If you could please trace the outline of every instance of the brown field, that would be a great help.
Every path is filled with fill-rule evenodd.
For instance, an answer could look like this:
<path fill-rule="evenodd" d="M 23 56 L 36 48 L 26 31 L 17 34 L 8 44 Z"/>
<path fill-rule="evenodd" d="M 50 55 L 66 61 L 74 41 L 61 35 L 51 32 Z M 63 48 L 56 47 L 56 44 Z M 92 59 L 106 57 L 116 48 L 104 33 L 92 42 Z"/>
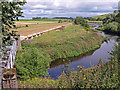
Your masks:
<path fill-rule="evenodd" d="M 27 24 L 28 26 L 29 27 L 24 27 L 16 29 L 11 29 L 19 32 L 16 33 L 19 34 L 22 36 L 24 36 L 36 33 L 41 32 L 48 29 L 55 28 L 55 27 L 64 25 L 69 24 L 68 22 L 64 23 L 46 23 L 42 24 L 44 23 L 38 24 L 34 23 L 26 23 L 20 22 L 15 24 L 18 26 L 25 26 Z"/>

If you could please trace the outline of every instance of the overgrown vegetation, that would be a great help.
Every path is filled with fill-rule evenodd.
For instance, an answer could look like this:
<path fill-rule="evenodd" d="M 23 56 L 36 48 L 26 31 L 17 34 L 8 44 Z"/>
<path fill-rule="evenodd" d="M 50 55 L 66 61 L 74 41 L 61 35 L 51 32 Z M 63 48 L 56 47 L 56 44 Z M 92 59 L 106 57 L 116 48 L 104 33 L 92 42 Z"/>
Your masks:
<path fill-rule="evenodd" d="M 108 14 L 100 16 L 92 17 L 86 19 L 91 20 L 98 20 L 96 21 L 100 20 L 100 22 L 102 20 L 103 21 L 103 25 L 100 25 L 97 29 L 97 30 L 101 30 L 105 32 L 106 33 L 115 34 L 120 35 L 120 30 L 119 26 L 120 28 L 119 22 L 120 24 L 119 20 L 119 16 L 120 18 L 119 13 L 114 13 L 112 14 Z M 100 18 L 101 18 L 102 19 L 100 19 Z"/>
<path fill-rule="evenodd" d="M 1 44 L 3 45 L 0 45 L 1 46 L 11 45 L 12 44 L 11 40 L 12 42 L 12 38 L 17 39 L 17 35 L 18 36 L 13 29 L 10 33 L 9 28 L 15 27 L 14 22 L 12 21 L 18 20 L 18 17 L 23 17 L 22 14 L 24 12 L 20 11 L 23 9 L 19 6 L 22 6 L 27 2 L 23 0 L 23 1 L 18 0 L 12 1 L 11 2 L 7 0 L 2 0 L 2 2 L 0 2 L 0 8 L 2 12 L 1 15 L 1 21 L 0 22 L 3 22 L 1 23 L 2 27 L 1 25 L 1 30 L 2 36 L 1 34 L 2 39 L 2 43 L 0 43 Z"/>
<path fill-rule="evenodd" d="M 106 63 L 103 64 L 101 59 L 99 63 L 97 66 L 89 68 L 90 69 L 82 69 L 82 67 L 80 66 L 78 66 L 79 70 L 78 71 L 66 72 L 66 71 L 62 73 L 63 74 L 59 77 L 60 78 L 56 80 L 49 78 L 38 78 L 30 79 L 26 81 L 20 81 L 19 83 L 19 87 L 22 88 L 26 88 L 24 87 L 31 88 L 119 88 L 119 81 L 118 77 L 119 79 L 118 70 L 119 68 L 118 67 L 119 63 L 118 65 L 118 55 L 119 51 L 117 45 L 114 50 L 113 52 L 112 50 L 110 61 Z"/>
<path fill-rule="evenodd" d="M 40 70 L 40 68 L 36 68 L 34 64 L 30 64 L 31 62 L 34 63 L 35 60 L 38 63 L 40 60 L 41 62 L 41 67 L 43 67 L 40 72 L 48 68 L 45 68 L 45 64 L 49 65 L 48 64 L 48 62 L 50 62 L 56 59 L 63 58 L 78 56 L 82 54 L 84 54 L 90 51 L 94 50 L 100 46 L 104 38 L 97 34 L 99 33 L 95 32 L 94 32 L 88 29 L 86 31 L 83 26 L 77 25 L 72 25 L 62 30 L 56 30 L 48 32 L 39 37 L 34 38 L 33 40 L 23 41 L 22 44 L 22 51 L 18 52 L 16 58 L 16 67 L 18 71 L 18 76 L 21 77 L 22 77 L 23 74 L 23 79 L 25 76 L 30 77 L 38 75 L 36 74 L 38 73 L 34 73 L 38 70 L 36 69 Z M 28 69 L 28 72 L 26 73 L 25 69 Z M 40 55 L 44 55 L 41 59 Z M 46 55 L 50 56 L 47 59 Z M 30 67 L 29 69 L 25 66 L 29 66 Z M 26 63 L 24 66 L 25 61 Z M 40 66 L 38 64 L 36 65 Z M 30 74 L 31 72 L 32 76 Z M 34 71 L 29 71 L 32 70 Z M 21 65 L 22 63 L 23 65 Z M 36 49 L 33 49 L 34 48 Z M 33 55 L 34 54 L 36 55 Z M 33 60 L 30 60 L 31 59 Z M 40 75 L 41 77 L 41 74 Z"/>
<path fill-rule="evenodd" d="M 111 14 L 100 15 L 98 16 L 88 17 L 84 18 L 91 21 L 102 21 L 108 17 L 110 16 L 113 17 L 114 17 L 118 14 L 116 13 L 109 13 Z"/>
<path fill-rule="evenodd" d="M 114 51 L 110 54 L 112 55 L 109 62 L 105 63 L 106 64 L 100 63 L 98 66 L 92 67 L 88 69 L 82 69 L 82 67 L 80 66 L 78 66 L 79 70 L 76 72 L 71 72 L 69 75 L 69 76 L 65 74 L 65 73 L 60 76 L 59 79 L 60 80 L 59 83 L 60 87 L 69 88 L 71 87 L 76 88 L 117 88 L 119 87 L 118 72 L 118 51 L 119 53 L 117 46 Z M 65 83 L 67 84 L 64 84 Z"/>
<path fill-rule="evenodd" d="M 98 48 L 101 43 L 102 43 L 103 39 L 100 35 L 99 36 L 97 32 L 93 32 L 87 29 L 86 31 L 82 26 L 78 25 L 72 25 L 68 27 L 63 30 L 59 30 L 53 31 L 46 33 L 40 37 L 35 38 L 32 40 L 29 41 L 32 43 L 30 43 L 26 41 L 25 41 L 21 44 L 26 47 L 35 47 L 39 49 L 45 53 L 43 54 L 49 54 L 52 59 L 54 60 L 54 59 L 70 57 L 77 56 L 83 53 L 88 53 L 86 52 L 96 49 L 94 48 Z"/>
<path fill-rule="evenodd" d="M 75 21 L 73 22 L 78 25 L 79 24 L 80 24 L 85 27 L 89 28 L 89 24 L 88 24 L 87 20 L 83 19 L 85 18 L 80 17 L 76 17 Z"/>
<path fill-rule="evenodd" d="M 47 71 L 49 68 L 50 59 L 48 55 L 45 55 L 36 48 L 34 47 L 24 47 L 26 48 L 22 49 L 22 51 L 17 52 L 18 56 L 17 54 L 15 64 L 17 68 L 17 77 L 21 79 L 27 79 L 35 77 L 45 76 L 49 73 Z"/>

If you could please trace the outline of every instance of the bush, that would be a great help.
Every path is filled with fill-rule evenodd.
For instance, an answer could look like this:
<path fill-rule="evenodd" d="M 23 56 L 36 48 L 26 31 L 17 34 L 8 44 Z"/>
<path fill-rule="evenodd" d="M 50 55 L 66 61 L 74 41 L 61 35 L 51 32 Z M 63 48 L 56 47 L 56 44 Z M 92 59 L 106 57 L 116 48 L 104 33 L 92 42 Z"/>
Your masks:
<path fill-rule="evenodd" d="M 110 32 L 117 32 L 118 30 L 118 23 L 116 22 L 111 22 L 113 23 L 109 23 L 105 25 L 104 30 Z"/>
<path fill-rule="evenodd" d="M 62 20 L 59 20 L 58 23 L 62 23 Z"/>
<path fill-rule="evenodd" d="M 28 25 L 25 26 L 28 27 Z"/>
<path fill-rule="evenodd" d="M 17 77 L 22 79 L 26 79 L 35 77 L 46 76 L 48 73 L 48 71 L 47 71 L 49 67 L 50 59 L 49 57 L 45 55 L 36 48 L 26 47 L 24 50 L 17 52 L 16 60 L 15 64 L 16 64 L 17 73 Z"/>
<path fill-rule="evenodd" d="M 84 18 L 80 17 L 76 17 L 75 21 L 73 22 L 78 25 L 79 24 L 80 24 L 85 27 L 88 27 L 89 29 L 89 24 L 88 23 Z"/>

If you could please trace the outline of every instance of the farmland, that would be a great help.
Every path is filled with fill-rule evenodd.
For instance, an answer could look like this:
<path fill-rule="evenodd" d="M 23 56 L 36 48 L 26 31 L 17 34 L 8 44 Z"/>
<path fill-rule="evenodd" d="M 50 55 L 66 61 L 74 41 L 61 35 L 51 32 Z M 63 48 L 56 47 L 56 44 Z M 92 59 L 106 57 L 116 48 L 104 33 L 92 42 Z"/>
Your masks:
<path fill-rule="evenodd" d="M 99 33 L 95 32 L 94 32 L 90 29 L 85 29 L 83 26 L 79 25 L 71 25 L 62 30 L 54 30 L 46 33 L 39 37 L 35 37 L 34 39 L 25 41 L 22 41 L 22 50 L 18 52 L 17 51 L 16 62 L 17 69 L 19 72 L 17 72 L 19 78 L 22 78 L 20 74 L 21 73 L 22 73 L 23 76 L 27 78 L 28 77 L 31 78 L 37 76 L 38 73 L 34 73 L 32 72 L 37 71 L 40 67 L 35 70 L 36 66 L 33 68 L 30 67 L 34 67 L 29 63 L 40 63 L 38 62 L 45 63 L 41 65 L 44 69 L 40 69 L 46 71 L 47 70 L 50 63 L 48 65 L 48 62 L 50 62 L 56 59 L 60 58 L 64 58 L 78 56 L 82 54 L 84 54 L 90 51 L 95 50 L 95 49 L 100 47 L 100 45 L 104 39 L 104 38 L 97 34 Z M 22 72 L 25 68 L 27 69 L 27 72 Z M 29 75 L 29 73 L 32 73 L 34 74 Z M 29 68 L 25 67 L 29 65 Z M 26 63 L 24 65 L 24 62 L 28 62 Z M 37 68 L 39 65 L 39 64 L 35 64 L 38 65 Z M 45 67 L 47 69 L 45 70 Z M 38 74 L 42 75 L 40 73 Z M 39 55 L 39 59 L 38 57 Z M 34 70 L 31 70 L 32 69 Z M 42 73 L 44 72 L 41 72 Z M 27 77 L 26 76 L 27 74 Z"/>
<path fill-rule="evenodd" d="M 39 32 L 49 29 L 59 26 L 62 26 L 70 23 L 67 22 L 61 23 L 57 23 L 53 22 L 55 23 L 50 23 L 46 21 L 43 21 L 46 23 L 41 23 L 41 20 L 40 22 L 38 21 L 30 21 L 32 22 L 26 21 L 22 21 L 24 22 L 18 21 L 20 22 L 16 22 L 16 26 L 19 28 L 15 29 L 11 29 L 17 31 L 17 33 L 21 35 L 22 36 L 23 34 L 23 36 L 36 33 Z M 28 27 L 25 26 L 28 25 Z M 40 23 L 35 23 L 38 22 Z"/>

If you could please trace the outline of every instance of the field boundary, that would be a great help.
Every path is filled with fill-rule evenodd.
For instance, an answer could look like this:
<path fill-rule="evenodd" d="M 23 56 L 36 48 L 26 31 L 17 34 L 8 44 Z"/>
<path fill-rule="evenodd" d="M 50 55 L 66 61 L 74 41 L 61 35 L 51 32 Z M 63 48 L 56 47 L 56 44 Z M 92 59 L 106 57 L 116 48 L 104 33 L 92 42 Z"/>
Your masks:
<path fill-rule="evenodd" d="M 70 23 L 68 24 L 67 24 L 59 26 L 49 29 L 36 33 L 25 36 L 20 36 L 20 40 L 22 41 L 23 40 L 33 39 L 35 37 L 42 36 L 40 35 L 46 32 L 60 28 L 63 26 L 67 26 L 72 24 L 74 23 Z"/>

